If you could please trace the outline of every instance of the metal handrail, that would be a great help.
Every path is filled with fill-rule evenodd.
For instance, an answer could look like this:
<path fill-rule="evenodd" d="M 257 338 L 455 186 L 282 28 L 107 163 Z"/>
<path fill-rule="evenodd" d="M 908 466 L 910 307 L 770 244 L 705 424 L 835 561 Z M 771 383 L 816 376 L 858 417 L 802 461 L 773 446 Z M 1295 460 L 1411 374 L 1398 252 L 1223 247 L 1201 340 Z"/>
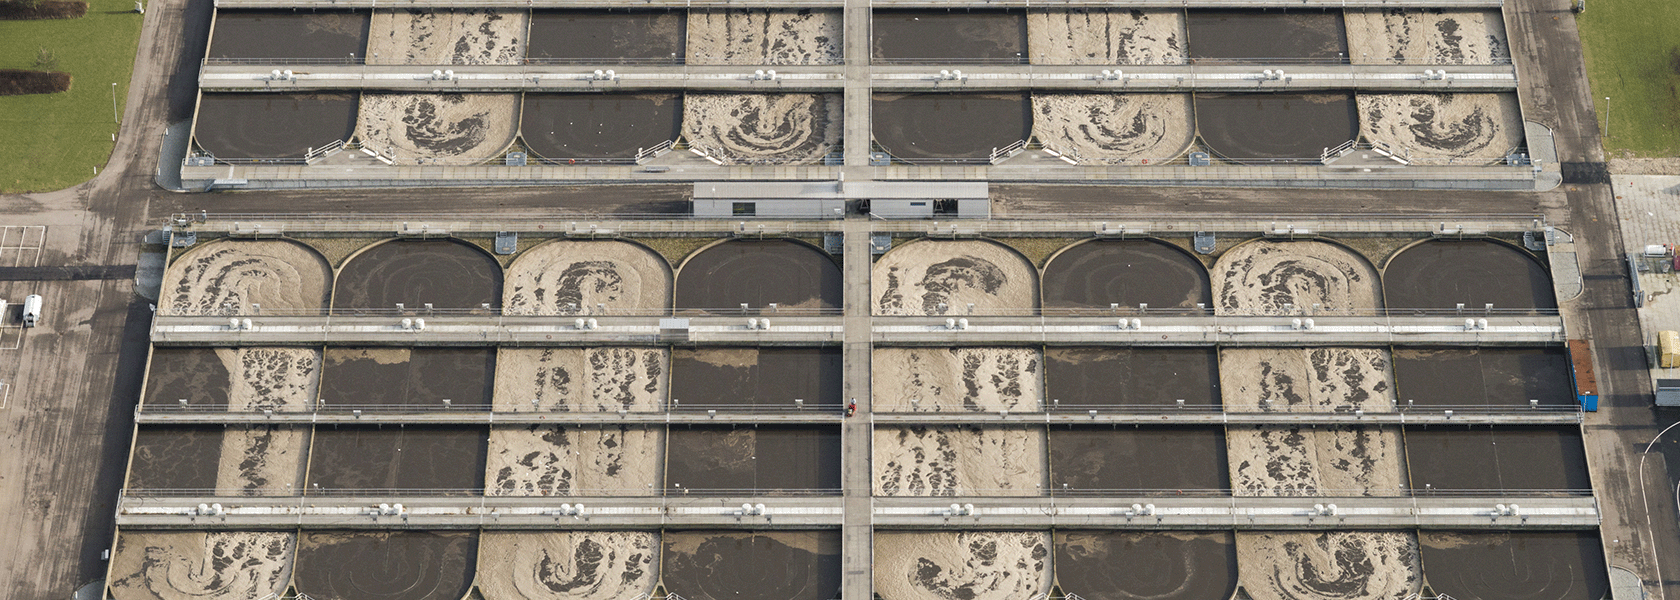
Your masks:
<path fill-rule="evenodd" d="M 465 497 L 490 499 L 495 498 L 610 498 L 614 497 L 641 498 L 694 496 L 767 497 L 815 497 L 838 496 L 843 490 L 836 488 L 692 488 L 688 487 L 601 489 L 574 490 L 571 494 L 552 496 L 536 494 L 501 494 L 494 488 L 336 488 L 306 486 L 293 490 L 277 489 L 223 488 L 124 488 L 121 498 L 141 501 L 174 498 L 243 498 L 256 497 L 303 498 Z"/>
<path fill-rule="evenodd" d="M 491 403 L 452 403 L 445 406 L 442 402 L 416 403 L 339 403 L 328 400 L 315 404 L 241 407 L 209 403 L 172 403 L 168 402 L 142 403 L 136 406 L 136 413 L 213 414 L 311 414 L 352 412 L 445 414 L 466 412 L 505 415 L 625 414 L 652 415 L 713 411 L 728 412 L 838 414 L 845 408 L 838 402 L 809 402 L 801 406 L 791 402 L 773 403 L 693 404 L 688 403 L 662 404 L 657 407 L 641 406 L 623 407 L 604 404 L 588 405 L 563 405 L 551 408 L 507 410 L 496 410 Z"/>
<path fill-rule="evenodd" d="M 165 315 L 179 317 L 477 317 L 488 319 L 503 317 L 522 317 L 566 320 L 578 317 L 689 317 L 723 316 L 804 317 L 837 316 L 843 314 L 843 309 L 838 307 L 758 307 L 698 308 L 690 307 L 668 308 L 606 308 L 578 307 L 574 313 L 545 314 L 534 311 L 512 312 L 504 308 L 461 308 L 383 307 L 281 308 L 263 307 L 259 310 L 245 304 L 210 314 L 186 315 Z"/>
<path fill-rule="evenodd" d="M 1221 314 L 1217 310 L 1204 308 L 1163 308 L 1124 306 L 1120 307 L 1024 307 L 1018 308 L 990 307 L 971 313 L 958 307 L 950 307 L 945 313 L 877 314 L 874 318 L 890 320 L 875 325 L 891 325 L 893 319 L 989 318 L 1030 317 L 1102 319 L 1109 317 L 1205 318 L 1215 319 L 1212 325 L 1256 325 L 1255 321 L 1294 317 L 1368 317 L 1372 318 L 1441 317 L 1552 317 L 1560 315 L 1559 309 L 1537 308 L 1324 308 L 1298 307 L 1271 313 Z M 487 320 L 503 318 L 526 319 L 521 324 L 529 324 L 529 319 L 549 319 L 560 321 L 582 317 L 650 318 L 657 317 L 837 317 L 844 313 L 840 307 L 800 308 L 796 307 L 664 308 L 579 308 L 574 312 L 547 314 L 533 312 L 511 312 L 503 308 L 357 308 L 351 307 L 289 308 L 234 306 L 217 311 L 196 314 L 165 314 L 159 316 L 177 319 L 208 319 L 225 317 L 274 318 L 325 317 L 395 317 L 450 318 L 449 325 L 474 324 L 461 319 L 475 317 Z M 934 320 L 916 325 L 942 325 Z"/>
<path fill-rule="evenodd" d="M 930 494 L 876 494 L 877 498 L 907 499 L 925 497 L 957 498 L 1008 497 L 1033 498 L 1066 497 L 1087 497 L 1129 499 L 1190 497 L 1267 498 L 1369 498 L 1592 497 L 1592 489 L 1549 488 L 1537 489 L 1450 489 L 1405 487 L 1380 490 L 1367 489 L 1313 488 L 1310 492 L 1296 487 L 1210 488 L 1064 488 L 1052 486 L 1046 490 L 1032 490 L 961 487 Z M 295 490 L 258 495 L 264 497 L 308 498 L 456 497 L 495 498 L 644 498 L 693 496 L 766 497 L 823 497 L 840 495 L 842 490 L 835 488 L 784 489 L 667 487 L 663 488 L 574 490 L 571 494 L 554 496 L 515 494 L 495 494 L 495 488 L 325 488 L 305 487 L 300 494 Z M 141 501 L 174 498 L 249 498 L 252 490 L 245 488 L 125 488 L 121 498 Z"/>

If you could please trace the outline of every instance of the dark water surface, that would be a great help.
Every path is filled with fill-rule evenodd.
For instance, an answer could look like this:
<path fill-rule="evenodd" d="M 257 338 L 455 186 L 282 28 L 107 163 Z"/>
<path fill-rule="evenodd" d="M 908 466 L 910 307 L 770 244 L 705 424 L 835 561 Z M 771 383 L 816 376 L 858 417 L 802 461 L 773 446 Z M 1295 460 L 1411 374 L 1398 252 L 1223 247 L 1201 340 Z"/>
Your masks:
<path fill-rule="evenodd" d="M 212 58 L 267 59 L 337 59 L 364 58 L 368 40 L 370 16 L 367 12 L 357 11 L 218 10 L 208 55 Z"/>
<path fill-rule="evenodd" d="M 1045 349 L 1045 385 L 1047 402 L 1064 409 L 1079 409 L 1085 406 L 1143 405 L 1176 406 L 1176 400 L 1183 399 L 1188 407 L 1217 406 L 1221 404 L 1217 354 L 1213 348 L 1143 348 L 1121 347 L 1089 348 L 1052 348 Z"/>
<path fill-rule="evenodd" d="M 194 139 L 202 149 L 217 157 L 226 158 L 301 158 L 312 148 L 320 148 L 336 141 L 348 140 L 353 132 L 358 103 L 356 96 L 348 94 L 204 93 L 201 98 L 194 127 Z"/>
<path fill-rule="evenodd" d="M 1048 433 L 1052 488 L 1053 492 L 1091 493 L 1096 490 L 1111 490 L 1107 495 L 1140 494 L 1147 490 L 1151 493 L 1206 493 L 1230 488 L 1224 430 L 1212 427 L 1125 427 L 1052 427 Z"/>
<path fill-rule="evenodd" d="M 382 427 L 321 427 L 315 432 L 309 473 L 310 493 L 331 493 L 344 490 L 435 490 L 428 495 L 451 493 L 475 493 L 483 487 L 488 429 L 481 427 L 460 426 L 404 427 L 387 425 Z"/>
<path fill-rule="evenodd" d="M 432 303 L 434 308 L 460 308 L 477 309 L 483 304 L 499 307 L 502 287 L 501 268 L 486 252 L 459 242 L 438 240 L 424 241 L 397 240 L 376 245 L 351 258 L 337 275 L 333 306 L 337 308 L 371 308 L 390 309 L 400 302 L 409 311 L 422 311 L 424 303 Z"/>
<path fill-rule="evenodd" d="M 662 580 L 668 591 L 689 600 L 826 600 L 839 597 L 841 569 L 841 538 L 838 530 L 818 531 L 722 532 L 688 531 L 663 533 Z"/>
<path fill-rule="evenodd" d="M 186 399 L 192 406 L 227 406 L 231 384 L 230 375 L 214 348 L 154 348 L 147 376 L 146 391 L 143 403 L 149 406 L 169 407 L 178 406 L 179 399 Z"/>
<path fill-rule="evenodd" d="M 830 427 L 759 427 L 741 426 L 736 428 L 722 427 L 674 427 L 669 432 L 666 480 L 671 488 L 684 488 L 677 495 L 693 489 L 696 493 L 720 493 L 732 490 L 761 490 L 764 494 L 801 493 L 811 490 L 836 490 L 840 488 L 840 430 Z"/>
<path fill-rule="evenodd" d="M 1408 426 L 1404 431 L 1407 460 L 1414 489 L 1499 491 L 1504 490 L 1584 490 L 1590 488 L 1583 443 L 1579 429 L 1571 427 L 1528 427 L 1472 428 L 1439 426 L 1427 428 Z"/>
<path fill-rule="evenodd" d="M 672 60 L 685 54 L 683 49 L 686 14 L 680 11 L 537 10 L 532 12 L 527 56 L 539 63 L 547 59 L 584 61 L 594 59 L 661 59 Z"/>
<path fill-rule="evenodd" d="M 145 426 L 137 430 L 126 489 L 214 489 L 216 485 L 222 446 L 223 428 L 218 426 L 206 427 L 157 427 Z"/>
<path fill-rule="evenodd" d="M 1527 406 L 1530 399 L 1537 399 L 1542 406 L 1568 406 L 1577 403 L 1570 380 L 1569 358 L 1562 348 L 1484 348 L 1398 348 L 1393 351 L 1396 391 L 1400 404 L 1405 407 L 1409 399 L 1416 406 Z"/>
<path fill-rule="evenodd" d="M 1423 532 L 1419 534 L 1421 563 L 1434 592 L 1462 599 L 1491 600 L 1594 600 L 1607 597 L 1609 586 L 1601 538 L 1594 532 Z"/>
<path fill-rule="evenodd" d="M 522 137 L 535 155 L 554 162 L 567 163 L 574 159 L 633 158 L 640 149 L 653 147 L 675 139 L 680 132 L 683 113 L 681 96 L 673 94 L 533 94 L 525 95 L 521 123 Z"/>
<path fill-rule="evenodd" d="M 462 348 L 426 347 L 382 349 L 343 348 L 334 347 L 326 349 L 320 395 L 329 411 L 355 405 L 416 405 L 443 410 L 442 399 L 450 399 L 450 407 L 465 410 L 488 410 L 492 396 L 495 350 L 487 348 Z M 384 362 L 385 355 L 407 352 L 408 360 L 401 362 Z"/>
<path fill-rule="evenodd" d="M 1198 132 L 1212 151 L 1221 156 L 1236 161 L 1248 159 L 1301 159 L 1317 161 L 1326 149 L 1338 146 L 1358 136 L 1357 108 L 1352 94 L 1342 93 L 1291 94 L 1287 93 L 1217 94 L 1197 93 L 1195 97 Z"/>
<path fill-rule="evenodd" d="M 839 407 L 842 403 L 842 355 L 839 347 L 818 348 L 783 348 L 737 349 L 733 348 L 677 349 L 672 352 L 671 397 L 680 401 L 679 410 L 697 410 L 722 406 L 762 406 L 778 409 L 795 409 L 794 399 L 803 399 L 805 407 Z"/>
<path fill-rule="evenodd" d="M 1234 537 L 1230 531 L 1180 532 L 1107 531 L 1058 531 L 1054 533 L 1056 581 L 1064 591 L 1089 600 L 1200 600 L 1229 598 L 1235 589 L 1238 575 Z"/>
<path fill-rule="evenodd" d="M 1187 12 L 1187 39 L 1191 57 L 1201 62 L 1211 59 L 1237 59 L 1263 63 L 1270 59 L 1309 59 L 1334 60 L 1344 57 L 1348 47 L 1343 14 L 1338 10 L 1228 10 L 1224 11 L 1192 10 Z"/>
<path fill-rule="evenodd" d="M 1454 308 L 1461 303 L 1469 310 L 1482 310 L 1490 302 L 1496 309 L 1556 309 L 1557 305 L 1549 270 L 1533 257 L 1510 245 L 1486 240 L 1452 241 L 1428 241 L 1409 248 L 1393 258 L 1383 270 L 1383 288 L 1387 296 L 1386 306 L 1393 308 Z"/>
<path fill-rule="evenodd" d="M 473 580 L 477 560 L 478 536 L 477 532 L 432 532 L 394 531 L 386 532 L 313 531 L 300 534 L 293 574 L 297 591 L 321 599 L 392 600 L 459 600 L 467 594 Z"/>
<path fill-rule="evenodd" d="M 832 309 L 841 307 L 842 280 L 838 264 L 821 250 L 799 242 L 776 240 L 772 241 L 730 241 L 707 248 L 692 256 L 681 266 L 675 286 L 675 299 L 677 308 L 719 309 L 738 312 L 741 304 L 768 315 L 767 305 L 774 302 L 781 308 Z"/>
<path fill-rule="evenodd" d="M 923 93 L 919 94 L 874 94 L 872 108 L 872 125 L 875 141 L 894 157 L 912 163 L 955 159 L 978 160 L 989 159 L 993 151 L 1030 137 L 1031 107 L 1027 94 L 963 94 Z"/>
<path fill-rule="evenodd" d="M 872 58 L 899 62 L 918 62 L 963 64 L 981 62 L 1014 62 L 1022 60 L 1027 47 L 1026 13 L 1019 11 L 965 10 L 960 12 L 944 10 L 878 10 L 873 13 L 872 32 Z"/>

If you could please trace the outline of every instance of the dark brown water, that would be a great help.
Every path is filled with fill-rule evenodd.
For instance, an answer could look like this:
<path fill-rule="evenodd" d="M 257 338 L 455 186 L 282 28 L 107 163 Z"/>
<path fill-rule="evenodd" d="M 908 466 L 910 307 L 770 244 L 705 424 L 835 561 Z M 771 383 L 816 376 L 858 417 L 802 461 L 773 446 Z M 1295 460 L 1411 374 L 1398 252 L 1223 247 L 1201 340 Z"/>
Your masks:
<path fill-rule="evenodd" d="M 1337 59 L 1345 56 L 1347 45 L 1344 19 L 1341 11 L 1303 10 L 1294 11 L 1266 10 L 1207 11 L 1190 10 L 1186 24 L 1188 46 L 1192 59 L 1237 59 L 1263 63 L 1270 59 Z"/>
<path fill-rule="evenodd" d="M 1136 493 L 1151 490 L 1166 494 L 1207 492 L 1230 489 L 1224 430 L 1216 427 L 1121 427 L 1051 428 L 1048 433 L 1052 490 L 1056 492 L 1089 493 L 1098 490 L 1128 490 Z"/>
<path fill-rule="evenodd" d="M 200 102 L 194 129 L 194 140 L 204 150 L 219 158 L 302 158 L 310 148 L 323 147 L 335 141 L 348 140 L 354 127 L 358 99 L 352 94 L 204 93 Z"/>
<path fill-rule="evenodd" d="M 669 433 L 666 481 L 671 488 L 684 488 L 674 493 L 680 495 L 689 489 L 699 493 L 722 493 L 732 490 L 760 490 L 767 494 L 813 490 L 836 490 L 841 487 L 839 470 L 840 440 L 838 429 L 821 427 L 787 428 L 741 426 L 736 428 L 716 427 L 672 428 Z"/>
<path fill-rule="evenodd" d="M 874 94 L 872 102 L 873 134 L 876 142 L 894 157 L 909 162 L 937 162 L 941 159 L 989 159 L 993 151 L 1025 139 L 1030 135 L 1031 107 L 1027 94 L 959 94 L 926 93 L 922 94 Z"/>
<path fill-rule="evenodd" d="M 679 409 L 694 410 L 724 406 L 746 408 L 752 406 L 763 406 L 778 410 L 795 408 L 794 399 L 803 399 L 805 407 L 839 407 L 842 403 L 842 356 L 839 347 L 818 348 L 742 348 L 677 349 L 672 352 L 670 396 L 680 401 Z"/>
<path fill-rule="evenodd" d="M 1584 490 L 1590 487 L 1580 430 L 1572 427 L 1529 427 L 1473 428 L 1438 426 L 1426 429 L 1412 425 L 1404 430 L 1408 464 L 1414 489 L 1423 490 L 1426 484 L 1433 490 Z"/>
<path fill-rule="evenodd" d="M 186 399 L 195 407 L 227 405 L 231 382 L 229 373 L 213 348 L 160 348 L 154 348 L 148 371 L 144 404 L 150 406 L 175 407 L 180 399 Z"/>
<path fill-rule="evenodd" d="M 1355 139 L 1358 134 L 1357 108 L 1351 94 L 1340 93 L 1286 94 L 1198 94 L 1195 100 L 1199 134 L 1213 152 L 1231 160 L 1260 159 L 1319 159 L 1325 150 Z"/>
<path fill-rule="evenodd" d="M 680 96 L 667 94 L 526 94 L 521 125 L 522 138 L 537 156 L 560 163 L 575 159 L 633 158 L 640 149 L 653 147 L 676 138 L 680 131 L 683 110 Z"/>
<path fill-rule="evenodd" d="M 595 59 L 659 59 L 672 60 L 684 54 L 683 46 L 686 15 L 679 11 L 637 11 L 623 12 L 588 10 L 538 10 L 532 12 L 527 54 L 535 62 L 551 59 L 567 61 L 585 61 Z"/>
<path fill-rule="evenodd" d="M 689 600 L 826 600 L 839 597 L 841 569 L 841 539 L 838 530 L 818 531 L 717 532 L 697 531 L 665 532 L 663 536 L 662 579 L 667 591 Z"/>
<path fill-rule="evenodd" d="M 1572 389 L 1568 356 L 1563 348 L 1401 348 L 1393 350 L 1393 359 L 1397 397 L 1403 407 L 1409 399 L 1417 406 L 1450 406 L 1481 405 L 1527 407 L 1529 399 L 1538 399 L 1543 406 L 1567 406 L 1576 402 Z"/>
<path fill-rule="evenodd" d="M 398 348 L 333 348 L 325 350 L 320 396 L 328 410 L 361 405 L 415 405 L 443 410 L 442 399 L 450 399 L 450 407 L 465 410 L 488 410 L 492 395 L 495 351 L 488 348 L 457 348 L 435 347 Z M 407 361 L 396 361 L 405 354 Z"/>
<path fill-rule="evenodd" d="M 314 434 L 309 477 L 311 493 L 350 490 L 434 490 L 431 495 L 443 494 L 443 490 L 465 491 L 482 489 L 486 456 L 487 429 L 480 427 L 454 426 L 432 427 L 403 427 L 388 425 L 381 427 L 350 426 L 346 427 L 321 426 Z"/>
<path fill-rule="evenodd" d="M 372 308 L 389 309 L 401 302 L 408 311 L 422 311 L 424 303 L 432 303 L 434 308 L 479 308 L 481 304 L 500 305 L 502 282 L 501 268 L 486 252 L 459 242 L 438 240 L 422 241 L 397 240 L 372 247 L 350 259 L 337 277 L 333 304 L 335 308 Z"/>
<path fill-rule="evenodd" d="M 1601 538 L 1595 532 L 1423 532 L 1419 534 L 1421 564 L 1429 583 L 1435 592 L 1466 600 L 1598 600 L 1605 597 L 1609 587 Z"/>
<path fill-rule="evenodd" d="M 223 433 L 223 427 L 147 427 L 138 428 L 129 471 L 127 489 L 212 489 L 216 487 Z"/>
<path fill-rule="evenodd" d="M 466 595 L 472 583 L 477 561 L 478 534 L 474 532 L 419 532 L 403 531 L 381 532 L 313 531 L 300 534 L 293 575 L 297 591 L 318 599 L 395 600 L 458 600 Z"/>
<path fill-rule="evenodd" d="M 876 10 L 873 15 L 872 30 L 872 57 L 878 61 L 943 63 L 1014 62 L 1022 60 L 1027 47 L 1027 29 L 1025 13 L 1020 11 Z"/>
<path fill-rule="evenodd" d="M 777 303 L 780 308 L 839 308 L 842 301 L 842 280 L 838 264 L 824 252 L 806 244 L 787 240 L 757 241 L 739 240 L 715 245 L 692 256 L 680 267 L 675 286 L 676 307 L 737 311 L 743 302 L 756 311 L 765 311 L 769 303 Z"/>
<path fill-rule="evenodd" d="M 211 58 L 270 59 L 338 59 L 363 58 L 367 47 L 370 17 L 368 12 L 342 11 L 319 11 L 301 12 L 285 10 L 218 10 L 208 54 Z"/>
<path fill-rule="evenodd" d="M 1556 309 L 1557 305 L 1548 269 L 1530 255 L 1508 244 L 1484 240 L 1452 241 L 1441 240 L 1422 243 L 1407 249 L 1392 259 L 1384 270 L 1383 287 L 1387 295 L 1386 306 L 1393 308 L 1455 308 L 1460 302 L 1468 309 L 1480 310 L 1489 302 L 1497 309 Z"/>
<path fill-rule="evenodd" d="M 1045 386 L 1047 398 L 1062 409 L 1081 409 L 1085 406 L 1141 405 L 1176 406 L 1176 399 L 1184 399 L 1187 407 L 1219 406 L 1220 392 L 1216 351 L 1211 348 L 1113 348 L 1046 348 Z"/>
<path fill-rule="evenodd" d="M 1204 600 L 1229 598 L 1234 591 L 1238 574 L 1233 534 L 1229 531 L 1185 532 L 1057 531 L 1054 536 L 1055 554 L 1055 578 L 1063 591 L 1090 600 Z"/>
<path fill-rule="evenodd" d="M 1080 244 L 1063 251 L 1047 264 L 1043 274 L 1044 306 L 1048 308 L 1109 308 L 1111 303 L 1118 303 L 1123 309 L 1137 309 L 1140 304 L 1147 304 L 1151 309 L 1194 308 L 1199 303 L 1211 306 L 1211 289 L 1207 267 L 1187 253 L 1164 243 L 1144 240 L 1098 241 Z"/>

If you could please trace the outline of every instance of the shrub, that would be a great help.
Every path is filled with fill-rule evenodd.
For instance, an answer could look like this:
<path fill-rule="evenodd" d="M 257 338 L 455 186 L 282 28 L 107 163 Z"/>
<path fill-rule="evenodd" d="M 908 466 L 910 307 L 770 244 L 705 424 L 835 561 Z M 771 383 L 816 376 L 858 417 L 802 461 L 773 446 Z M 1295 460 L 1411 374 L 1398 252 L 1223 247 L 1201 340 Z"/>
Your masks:
<path fill-rule="evenodd" d="M 38 49 L 34 64 L 34 68 L 46 71 L 52 71 L 58 69 L 58 59 L 55 53 L 44 47 Z"/>
<path fill-rule="evenodd" d="M 0 20 L 76 19 L 85 16 L 88 10 L 88 3 L 84 0 L 12 0 L 8 1 L 0 1 Z"/>
<path fill-rule="evenodd" d="M 69 73 L 4 69 L 0 69 L 0 96 L 56 93 L 71 90 L 72 77 Z"/>

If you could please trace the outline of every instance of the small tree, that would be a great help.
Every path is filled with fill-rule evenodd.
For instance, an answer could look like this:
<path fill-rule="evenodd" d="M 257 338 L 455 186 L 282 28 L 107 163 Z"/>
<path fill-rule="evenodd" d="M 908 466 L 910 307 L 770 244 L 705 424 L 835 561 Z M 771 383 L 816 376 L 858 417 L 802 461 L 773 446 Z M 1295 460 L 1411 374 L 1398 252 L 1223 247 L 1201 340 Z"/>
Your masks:
<path fill-rule="evenodd" d="M 58 69 L 59 61 L 54 52 L 44 47 L 40 47 L 35 58 L 34 65 L 38 69 L 50 71 Z"/>
<path fill-rule="evenodd" d="M 44 0 L 12 0 L 13 3 L 32 10 L 40 7 Z"/>

